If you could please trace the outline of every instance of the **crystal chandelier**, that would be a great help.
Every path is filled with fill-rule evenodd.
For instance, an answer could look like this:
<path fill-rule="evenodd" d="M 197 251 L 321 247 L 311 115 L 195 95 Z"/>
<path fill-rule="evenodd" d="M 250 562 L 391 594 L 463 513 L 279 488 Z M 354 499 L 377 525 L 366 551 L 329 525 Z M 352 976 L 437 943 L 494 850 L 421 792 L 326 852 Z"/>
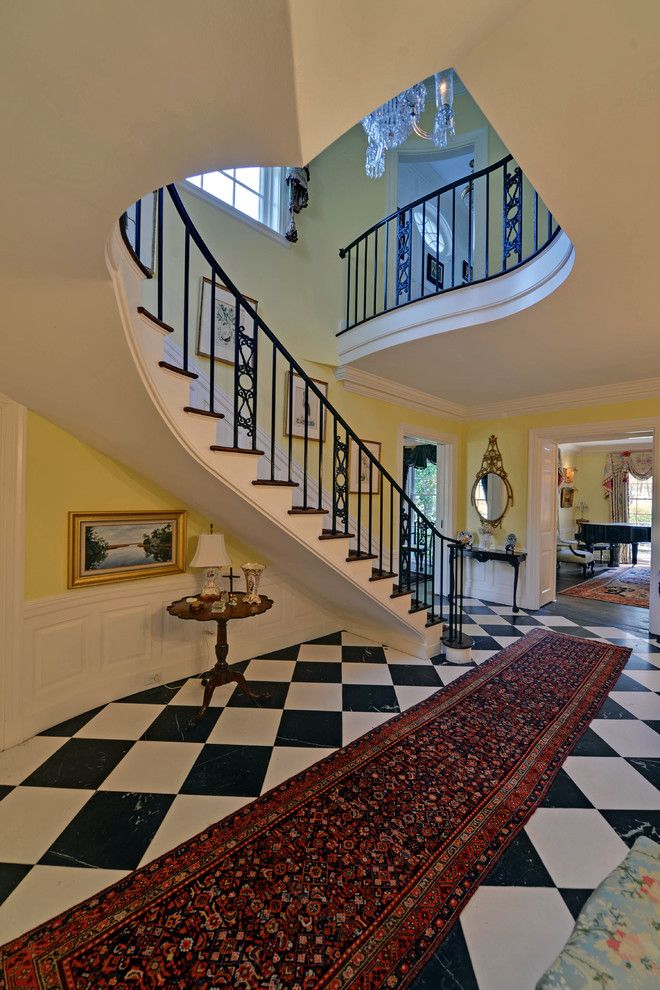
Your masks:
<path fill-rule="evenodd" d="M 437 147 L 446 147 L 448 138 L 454 136 L 453 85 L 453 68 L 435 74 L 436 111 L 432 134 L 426 131 L 418 124 L 426 103 L 426 85 L 422 82 L 406 90 L 363 118 L 362 124 L 368 139 L 365 167 L 367 176 L 378 179 L 384 174 L 385 152 L 393 149 L 404 143 L 412 131 L 418 136 L 427 140 L 432 140 Z"/>

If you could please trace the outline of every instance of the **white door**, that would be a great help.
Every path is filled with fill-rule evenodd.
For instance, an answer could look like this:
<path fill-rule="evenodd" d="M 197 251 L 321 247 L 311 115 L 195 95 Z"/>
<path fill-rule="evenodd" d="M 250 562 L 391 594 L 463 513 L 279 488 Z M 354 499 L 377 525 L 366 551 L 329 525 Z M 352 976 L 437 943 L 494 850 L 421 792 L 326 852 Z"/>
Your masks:
<path fill-rule="evenodd" d="M 539 605 L 541 606 L 556 599 L 556 555 L 557 533 L 557 443 L 543 439 L 541 457 L 541 471 L 539 527 Z"/>

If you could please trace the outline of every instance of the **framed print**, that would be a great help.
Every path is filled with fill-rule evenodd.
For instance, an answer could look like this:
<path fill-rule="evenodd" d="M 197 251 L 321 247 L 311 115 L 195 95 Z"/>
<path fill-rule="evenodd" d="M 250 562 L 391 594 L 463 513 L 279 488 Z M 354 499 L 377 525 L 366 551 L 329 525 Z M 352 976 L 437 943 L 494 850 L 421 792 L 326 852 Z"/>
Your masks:
<path fill-rule="evenodd" d="M 444 263 L 435 258 L 432 254 L 427 253 L 426 258 L 426 279 L 441 290 L 444 286 Z"/>
<path fill-rule="evenodd" d="M 236 301 L 234 296 L 222 283 L 215 281 L 214 358 L 220 362 L 233 365 L 235 356 L 235 321 Z M 202 277 L 201 285 L 197 345 L 196 354 L 211 358 L 211 322 L 210 315 L 212 288 L 210 278 Z M 256 311 L 258 304 L 256 300 L 245 297 Z"/>
<path fill-rule="evenodd" d="M 69 513 L 68 584 L 69 588 L 178 573 L 185 571 L 185 542 L 186 514 L 182 509 L 169 511 Z"/>
<path fill-rule="evenodd" d="M 349 459 L 349 493 L 356 493 L 369 494 L 369 475 L 370 461 L 363 451 L 358 458 L 358 448 L 354 441 L 351 441 Z M 374 441 L 362 441 L 364 445 L 379 462 L 381 454 L 381 443 Z M 380 494 L 380 473 L 373 467 L 372 472 L 372 489 L 371 494 Z"/>
<path fill-rule="evenodd" d="M 574 492 L 574 488 L 566 487 L 561 489 L 560 498 L 560 508 L 573 508 Z"/>
<path fill-rule="evenodd" d="M 307 397 L 307 405 L 305 401 L 305 380 L 295 373 L 285 372 L 284 434 L 304 439 L 305 433 L 305 424 L 307 420 L 307 433 L 308 439 L 317 441 L 320 439 L 321 403 L 318 397 L 309 390 Z M 328 383 L 317 379 L 311 379 L 327 399 L 328 389 Z M 323 420 L 323 442 L 326 437 L 328 416 L 324 413 Z M 290 399 L 290 386 L 292 390 Z"/>

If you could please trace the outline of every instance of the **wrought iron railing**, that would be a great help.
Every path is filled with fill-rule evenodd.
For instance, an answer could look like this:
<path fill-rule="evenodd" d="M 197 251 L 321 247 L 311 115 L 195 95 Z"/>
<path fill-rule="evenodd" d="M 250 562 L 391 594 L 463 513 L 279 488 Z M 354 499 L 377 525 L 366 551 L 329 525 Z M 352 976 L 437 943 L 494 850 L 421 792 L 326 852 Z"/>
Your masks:
<path fill-rule="evenodd" d="M 291 513 L 316 513 L 328 515 L 321 539 L 347 539 L 347 560 L 373 560 L 371 580 L 394 579 L 393 597 L 411 594 L 410 612 L 427 610 L 427 625 L 446 623 L 444 642 L 452 646 L 469 646 L 472 640 L 463 634 L 463 546 L 445 535 L 423 514 L 330 402 L 324 391 L 287 350 L 256 311 L 256 305 L 238 290 L 195 227 L 174 184 L 135 203 L 120 221 L 122 236 L 153 288 L 147 311 L 171 332 L 171 353 L 179 355 L 177 365 L 161 362 L 191 379 L 192 403 L 185 410 L 218 418 L 218 441 L 211 450 L 261 454 L 265 473 L 254 484 L 292 486 L 299 498 Z M 353 491 L 349 482 L 352 457 L 358 459 Z M 275 439 L 284 436 L 284 449 Z"/>
<path fill-rule="evenodd" d="M 531 260 L 555 238 L 561 228 L 510 154 L 496 163 L 446 185 L 402 207 L 381 220 L 338 252 L 347 264 L 344 324 L 338 335 L 381 314 L 419 300 L 498 277 Z"/>

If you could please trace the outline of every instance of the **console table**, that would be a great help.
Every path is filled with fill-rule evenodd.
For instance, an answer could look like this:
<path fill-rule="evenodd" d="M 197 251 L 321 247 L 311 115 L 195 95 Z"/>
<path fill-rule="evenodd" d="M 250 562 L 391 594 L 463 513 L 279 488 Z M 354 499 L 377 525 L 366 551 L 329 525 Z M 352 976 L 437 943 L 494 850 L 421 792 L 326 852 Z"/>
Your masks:
<path fill-rule="evenodd" d="M 204 687 L 203 704 L 191 721 L 191 725 L 199 722 L 208 708 L 215 688 L 234 681 L 241 690 L 253 700 L 259 700 L 261 696 L 254 693 L 249 686 L 242 672 L 231 668 L 227 662 L 228 648 L 227 631 L 227 623 L 233 619 L 241 619 L 264 613 L 272 607 L 273 601 L 265 596 L 261 595 L 259 603 L 245 603 L 243 593 L 234 593 L 237 605 L 227 604 L 223 612 L 211 612 L 212 602 L 205 603 L 201 609 L 193 610 L 185 598 L 176 601 L 167 606 L 168 613 L 180 619 L 202 621 L 215 621 L 217 625 L 217 636 L 215 650 L 217 660 L 213 668 L 202 675 L 201 680 Z"/>
<path fill-rule="evenodd" d="M 507 562 L 514 569 L 513 590 L 513 606 L 512 611 L 517 614 L 519 610 L 517 603 L 517 592 L 520 564 L 527 559 L 527 553 L 524 551 L 509 553 L 502 549 L 489 549 L 478 547 L 472 547 L 465 550 L 466 555 L 483 563 L 490 560 Z"/>

